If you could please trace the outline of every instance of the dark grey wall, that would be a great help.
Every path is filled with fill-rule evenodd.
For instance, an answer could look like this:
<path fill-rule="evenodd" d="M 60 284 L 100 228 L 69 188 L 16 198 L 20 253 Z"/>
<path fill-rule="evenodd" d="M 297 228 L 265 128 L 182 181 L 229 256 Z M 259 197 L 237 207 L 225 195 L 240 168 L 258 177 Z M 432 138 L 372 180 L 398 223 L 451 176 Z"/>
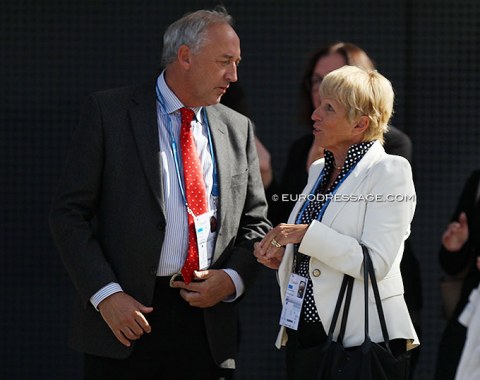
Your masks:
<path fill-rule="evenodd" d="M 161 36 L 166 26 L 185 12 L 215 5 L 215 1 L 166 0 L 145 2 L 121 1 L 51 1 L 3 1 L 0 6 L 0 72 L 2 96 L 0 104 L 1 230 L 0 288 L 2 296 L 0 313 L 2 332 L 0 377 L 8 379 L 80 379 L 80 357 L 66 348 L 66 336 L 73 289 L 51 242 L 47 225 L 48 206 L 61 168 L 72 130 L 76 126 L 78 106 L 88 92 L 137 82 L 155 74 L 160 54 Z M 440 235 L 452 212 L 463 183 L 470 171 L 480 166 L 477 154 L 479 139 L 476 120 L 479 103 L 476 93 L 479 83 L 478 21 L 480 10 L 476 0 L 424 0 L 356 1 L 352 0 L 292 1 L 225 0 L 224 4 L 234 16 L 242 44 L 243 59 L 239 74 L 260 137 L 271 151 L 277 174 L 281 171 L 289 143 L 302 132 L 296 120 L 298 109 L 298 85 L 306 57 L 311 50 L 332 40 L 352 41 L 365 48 L 378 64 L 379 71 L 392 80 L 397 94 L 394 124 L 408 133 L 414 142 L 416 184 L 419 202 L 413 228 L 414 249 L 421 263 L 425 298 L 422 353 L 417 379 L 430 379 L 440 332 L 442 328 L 438 288 L 440 273 L 436 257 Z M 274 275 L 265 271 L 253 292 L 247 297 L 242 311 L 243 335 L 239 379 L 283 379 L 282 354 L 273 348 L 280 309 Z"/>

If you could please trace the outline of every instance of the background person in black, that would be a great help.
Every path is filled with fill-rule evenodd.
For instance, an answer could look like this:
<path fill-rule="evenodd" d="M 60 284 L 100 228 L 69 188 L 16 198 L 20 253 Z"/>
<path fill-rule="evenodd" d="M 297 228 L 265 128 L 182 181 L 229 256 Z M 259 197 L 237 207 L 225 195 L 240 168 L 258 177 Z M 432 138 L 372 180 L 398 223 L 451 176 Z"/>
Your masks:
<path fill-rule="evenodd" d="M 458 322 L 458 317 L 467 303 L 471 290 L 478 286 L 480 279 L 480 273 L 476 265 L 476 259 L 480 253 L 480 237 L 478 233 L 480 225 L 480 211 L 479 192 L 480 170 L 476 170 L 469 177 L 460 196 L 456 210 L 442 237 L 442 245 L 439 252 L 439 261 L 442 268 L 448 275 L 455 275 L 469 268 L 463 284 L 459 301 L 443 332 L 439 345 L 435 375 L 435 380 L 453 380 L 455 375 L 465 341 L 467 328 Z"/>

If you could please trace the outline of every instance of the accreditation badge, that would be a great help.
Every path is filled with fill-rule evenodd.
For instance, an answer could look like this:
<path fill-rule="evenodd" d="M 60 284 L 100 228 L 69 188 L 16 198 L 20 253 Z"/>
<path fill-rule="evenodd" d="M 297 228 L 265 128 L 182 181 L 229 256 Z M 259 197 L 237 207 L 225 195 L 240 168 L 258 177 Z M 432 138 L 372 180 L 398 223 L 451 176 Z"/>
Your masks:
<path fill-rule="evenodd" d="M 281 325 L 297 331 L 299 322 L 307 284 L 308 282 L 308 278 L 292 273 L 290 277 L 286 292 L 285 300 L 280 319 L 280 325 Z"/>
<path fill-rule="evenodd" d="M 196 234 L 198 251 L 199 255 L 199 269 L 202 270 L 209 268 L 208 247 L 208 239 L 211 232 L 211 219 L 214 214 L 210 211 L 194 218 L 195 230 Z"/>

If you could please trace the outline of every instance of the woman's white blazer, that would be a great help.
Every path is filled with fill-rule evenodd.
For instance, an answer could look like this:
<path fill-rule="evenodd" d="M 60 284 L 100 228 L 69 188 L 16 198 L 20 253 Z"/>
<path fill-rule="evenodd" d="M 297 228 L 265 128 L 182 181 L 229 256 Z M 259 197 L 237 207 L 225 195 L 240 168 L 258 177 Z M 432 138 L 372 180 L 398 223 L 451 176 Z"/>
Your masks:
<path fill-rule="evenodd" d="M 381 144 L 376 141 L 340 186 L 327 207 L 321 222 L 316 220 L 311 223 L 299 247 L 300 252 L 310 257 L 309 272 L 313 285 L 314 298 L 321 321 L 328 332 L 344 273 L 354 277 L 354 287 L 344 341 L 346 347 L 361 345 L 364 339 L 364 316 L 363 255 L 360 243 L 368 247 L 375 271 L 390 339 L 402 338 L 407 340 L 409 349 L 419 344 L 403 295 L 404 291 L 400 268 L 405 239 L 410 235 L 410 225 L 415 211 L 416 199 L 410 164 L 405 158 L 386 154 Z M 312 164 L 307 185 L 291 213 L 288 223 L 294 223 L 306 197 L 311 193 L 312 189 L 324 166 L 324 160 L 320 159 Z M 278 278 L 283 302 L 293 263 L 293 244 L 288 244 L 278 272 Z M 372 291 L 370 286 L 369 303 L 370 337 L 376 343 L 384 340 L 381 331 Z M 287 342 L 286 328 L 281 327 L 276 344 L 278 348 Z M 338 333 L 338 322 L 334 340 Z"/>

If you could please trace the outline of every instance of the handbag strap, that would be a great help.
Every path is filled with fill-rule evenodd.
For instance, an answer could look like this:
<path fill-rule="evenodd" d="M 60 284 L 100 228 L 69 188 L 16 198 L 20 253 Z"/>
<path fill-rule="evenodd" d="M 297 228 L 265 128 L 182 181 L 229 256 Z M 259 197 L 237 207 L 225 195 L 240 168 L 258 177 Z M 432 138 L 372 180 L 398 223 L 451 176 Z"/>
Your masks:
<path fill-rule="evenodd" d="M 389 337 L 382 305 L 380 297 L 377 283 L 375 274 L 369 253 L 367 248 L 363 245 L 361 245 L 363 251 L 364 257 L 364 289 L 365 295 L 364 299 L 365 305 L 365 339 L 370 339 L 369 334 L 368 306 L 368 278 L 370 277 L 371 282 L 375 300 L 377 310 L 385 345 L 388 351 L 391 352 L 389 341 L 390 341 Z"/>
<path fill-rule="evenodd" d="M 338 342 L 343 343 L 343 340 L 345 333 L 348 316 L 352 294 L 354 279 L 353 277 L 346 275 L 347 279 L 347 285 L 345 303 L 343 313 L 340 330 L 337 339 Z"/>
<path fill-rule="evenodd" d="M 353 278 L 350 276 L 345 274 L 342 283 L 337 300 L 334 312 L 330 326 L 328 334 L 328 340 L 331 341 L 333 337 L 333 335 L 337 322 L 339 316 L 342 303 L 348 286 L 349 291 L 347 293 L 347 298 L 345 301 L 345 305 L 343 314 L 342 319 L 342 326 L 345 328 L 347 316 L 351 298 L 351 289 L 353 286 Z M 344 332 L 340 331 L 341 335 L 343 339 Z"/>
<path fill-rule="evenodd" d="M 363 270 L 364 276 L 364 311 L 365 315 L 364 319 L 365 323 L 364 329 L 365 335 L 365 340 L 370 340 L 369 332 L 368 281 L 369 277 L 372 285 L 377 311 L 386 348 L 391 354 L 391 349 L 389 343 L 389 336 L 379 292 L 375 274 L 368 250 L 364 245 L 361 245 L 364 257 L 364 266 Z M 343 343 L 343 338 L 345 333 L 352 293 L 354 278 L 346 274 L 345 274 L 342 282 L 328 334 L 328 341 L 332 340 L 334 331 L 339 317 L 341 306 L 345 296 L 345 302 L 339 334 L 337 340 L 338 343 Z"/>

